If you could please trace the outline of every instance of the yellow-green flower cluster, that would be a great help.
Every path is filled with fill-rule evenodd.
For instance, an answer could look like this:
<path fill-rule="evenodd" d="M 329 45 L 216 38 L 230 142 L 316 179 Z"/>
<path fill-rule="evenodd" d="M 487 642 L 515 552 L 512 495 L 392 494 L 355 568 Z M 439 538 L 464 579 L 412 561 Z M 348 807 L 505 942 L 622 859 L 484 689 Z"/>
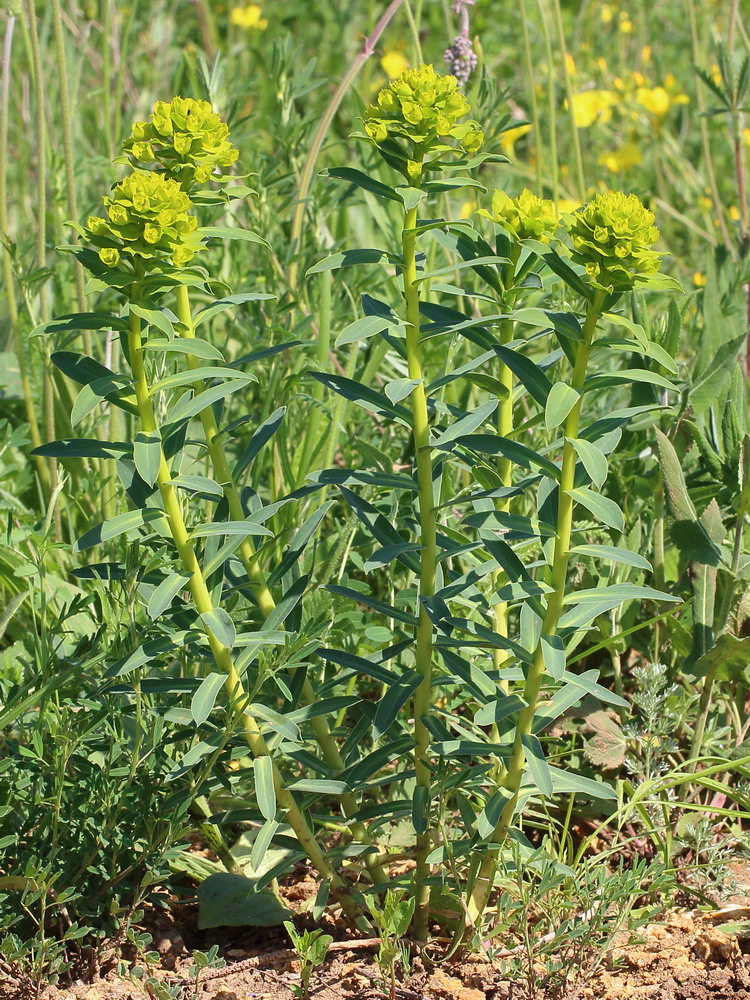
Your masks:
<path fill-rule="evenodd" d="M 90 217 L 87 224 L 87 235 L 91 243 L 98 248 L 99 257 L 107 266 L 114 267 L 122 258 L 164 258 L 179 266 L 187 265 L 200 247 L 200 238 L 197 229 L 197 219 L 189 213 L 193 203 L 177 181 L 155 172 L 136 170 L 114 187 L 110 196 L 104 199 L 108 218 Z"/>
<path fill-rule="evenodd" d="M 379 92 L 376 103 L 365 110 L 363 119 L 366 134 L 378 144 L 389 138 L 407 140 L 415 146 L 414 154 L 423 157 L 443 140 L 451 138 L 457 141 L 459 150 L 472 155 L 481 147 L 484 137 L 482 130 L 476 121 L 460 122 L 471 110 L 465 97 L 458 88 L 458 82 L 455 76 L 437 74 L 432 65 L 422 65 L 418 68 L 405 71 Z"/>
<path fill-rule="evenodd" d="M 480 209 L 479 214 L 487 217 L 513 234 L 520 240 L 533 238 L 548 244 L 558 225 L 558 217 L 552 201 L 538 197 L 525 188 L 516 198 L 511 198 L 504 190 L 496 190 L 493 194 L 491 211 Z"/>
<path fill-rule="evenodd" d="M 597 196 L 585 206 L 564 221 L 573 243 L 572 259 L 584 266 L 593 284 L 603 288 L 621 291 L 632 289 L 639 279 L 647 278 L 659 271 L 661 254 L 651 249 L 660 236 L 654 224 L 654 215 L 646 209 L 636 195 L 627 195 L 621 192 L 605 192 Z"/>
<path fill-rule="evenodd" d="M 204 184 L 218 168 L 227 167 L 237 159 L 238 150 L 229 140 L 228 126 L 206 101 L 174 97 L 171 102 L 157 101 L 149 122 L 138 121 L 133 124 L 131 136 L 124 142 L 124 147 L 134 160 L 141 163 L 157 162 L 170 177 L 176 179 L 188 192 L 194 184 Z"/>

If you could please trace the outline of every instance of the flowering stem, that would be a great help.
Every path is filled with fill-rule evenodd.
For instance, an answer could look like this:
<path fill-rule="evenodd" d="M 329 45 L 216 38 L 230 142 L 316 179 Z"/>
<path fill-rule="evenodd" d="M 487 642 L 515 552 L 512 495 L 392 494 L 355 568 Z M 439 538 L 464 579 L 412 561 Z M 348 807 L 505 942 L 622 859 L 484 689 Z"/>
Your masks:
<path fill-rule="evenodd" d="M 213 470 L 226 498 L 231 518 L 238 521 L 246 519 L 239 491 L 234 481 L 221 439 L 213 408 L 209 406 L 199 412 Z M 247 537 L 240 546 L 239 555 L 263 619 L 267 619 L 277 605 L 269 588 L 251 540 Z M 336 771 L 344 770 L 345 764 L 325 718 L 317 715 L 311 721 L 325 760 Z M 195 337 L 195 328 L 190 305 L 188 285 L 179 285 L 177 291 L 177 307 L 178 317 L 183 328 L 183 336 L 189 338 Z M 367 856 L 366 863 L 375 884 L 380 884 L 388 879 L 381 867 Z M 354 793 L 348 793 L 342 796 L 342 808 L 347 817 L 353 816 L 358 808 Z M 302 690 L 303 701 L 311 705 L 318 699 L 310 682 L 306 677 Z M 373 841 L 362 823 L 352 823 L 351 828 L 355 836 L 370 845 Z M 194 369 L 200 365 L 194 355 L 186 355 L 189 368 Z M 202 381 L 195 384 L 195 393 L 199 394 L 205 387 Z"/>
<path fill-rule="evenodd" d="M 577 455 L 571 441 L 578 437 L 583 387 L 594 333 L 607 293 L 598 292 L 589 306 L 582 332 L 582 338 L 577 347 L 571 387 L 579 393 L 579 398 L 568 414 L 564 424 L 564 443 L 559 487 L 556 534 L 551 576 L 552 591 L 549 595 L 541 632 L 542 636 L 552 636 L 556 634 L 565 596 L 574 503 L 571 493 L 574 483 Z M 540 636 L 529 668 L 523 696 L 526 706 L 519 714 L 512 751 L 503 786 L 507 794 L 506 801 L 492 838 L 497 845 L 502 842 L 515 812 L 525 768 L 524 737 L 531 733 L 545 671 L 544 650 Z M 468 915 L 472 927 L 479 920 L 486 906 L 494 881 L 498 848 L 487 850 L 468 904 Z"/>
<path fill-rule="evenodd" d="M 417 471 L 420 525 L 420 569 L 418 622 L 416 632 L 415 666 L 422 679 L 414 694 L 413 711 L 416 744 L 415 749 L 416 785 L 420 797 L 415 811 L 416 841 L 416 904 L 414 920 L 414 935 L 417 941 L 426 941 L 428 928 L 430 888 L 427 882 L 430 872 L 427 860 L 431 845 L 429 810 L 431 778 L 429 759 L 430 734 L 425 722 L 431 712 L 432 624 L 422 601 L 434 595 L 437 558 L 437 548 L 429 419 L 422 363 L 420 332 L 419 288 L 416 264 L 417 206 L 405 211 L 402 238 L 402 247 L 406 309 L 406 347 L 409 378 L 418 381 L 410 395 Z M 421 180 L 421 162 L 415 177 L 411 177 L 411 186 L 418 188 Z"/>
<path fill-rule="evenodd" d="M 172 473 L 162 450 L 157 481 L 169 529 L 183 567 L 190 577 L 189 587 L 199 615 L 204 615 L 214 610 L 214 605 L 194 548 L 186 527 L 179 499 L 172 483 Z M 327 861 L 293 795 L 285 786 L 280 772 L 274 762 L 273 779 L 277 800 L 302 847 L 320 874 L 328 880 L 347 917 L 352 921 L 355 916 L 355 906 L 345 883 Z M 230 649 L 224 645 L 209 627 L 204 625 L 216 667 L 226 675 L 225 685 L 232 713 L 241 717 L 245 737 L 254 757 L 269 756 L 268 746 L 254 718 L 246 712 L 247 698 Z M 128 346 L 141 429 L 148 434 L 158 431 L 144 365 L 140 318 L 131 312 L 129 320 Z M 138 300 L 140 290 L 135 287 L 133 299 Z"/>

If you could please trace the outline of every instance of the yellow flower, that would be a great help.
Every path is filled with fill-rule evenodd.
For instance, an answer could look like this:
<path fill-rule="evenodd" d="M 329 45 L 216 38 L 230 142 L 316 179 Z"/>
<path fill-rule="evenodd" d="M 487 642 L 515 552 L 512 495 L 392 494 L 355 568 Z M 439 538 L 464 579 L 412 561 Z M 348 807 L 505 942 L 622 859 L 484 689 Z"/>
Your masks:
<path fill-rule="evenodd" d="M 462 203 L 460 211 L 460 219 L 466 219 L 472 216 L 477 209 L 477 205 L 475 200 L 467 200 Z"/>
<path fill-rule="evenodd" d="M 743 139 L 745 144 L 750 147 L 750 128 L 745 128 L 743 131 Z"/>
<path fill-rule="evenodd" d="M 634 142 L 628 142 L 617 150 L 613 152 L 602 154 L 599 159 L 599 163 L 604 166 L 613 173 L 619 173 L 629 170 L 642 163 L 642 154 L 640 149 Z"/>
<path fill-rule="evenodd" d="M 699 206 L 705 211 L 710 211 L 713 207 L 713 202 L 711 198 L 704 196 L 699 199 Z"/>
<path fill-rule="evenodd" d="M 519 138 L 528 133 L 532 127 L 529 123 L 515 127 L 503 132 L 500 138 L 500 145 L 504 153 L 511 158 L 515 155 L 514 150 L 515 145 Z"/>
<path fill-rule="evenodd" d="M 733 205 L 729 209 L 728 213 L 731 221 L 738 221 L 740 217 L 740 214 L 737 206 Z"/>
<path fill-rule="evenodd" d="M 639 87 L 636 91 L 636 101 L 647 111 L 654 116 L 658 118 L 664 117 L 669 110 L 671 102 L 668 93 L 663 87 L 658 86 L 653 88 Z"/>
<path fill-rule="evenodd" d="M 381 66 L 389 79 L 394 79 L 399 76 L 409 68 L 409 62 L 405 55 L 400 51 L 396 49 L 390 49 L 385 51 L 381 59 Z"/>
<path fill-rule="evenodd" d="M 237 6 L 232 9 L 230 17 L 232 24 L 245 29 L 251 29 L 264 30 L 268 24 L 268 20 L 262 16 L 262 10 L 260 6 L 256 4 L 249 4 L 243 7 Z"/>
<path fill-rule="evenodd" d="M 626 13 L 622 12 L 620 16 L 619 29 L 623 34 L 629 34 L 633 32 L 634 26 L 632 21 Z"/>
<path fill-rule="evenodd" d="M 614 11 L 612 7 L 608 4 L 603 4 L 600 9 L 600 14 L 602 22 L 606 24 L 610 24 L 614 17 Z"/>
<path fill-rule="evenodd" d="M 586 128 L 597 122 L 607 122 L 611 117 L 611 109 L 616 100 L 616 96 L 612 92 L 605 90 L 589 90 L 573 95 L 573 111 L 576 128 Z"/>
<path fill-rule="evenodd" d="M 575 211 L 581 207 L 581 202 L 577 200 L 562 198 L 558 200 L 558 209 L 561 214 L 568 214 Z"/>
<path fill-rule="evenodd" d="M 565 54 L 565 59 L 567 71 L 570 76 L 575 76 L 577 71 L 575 62 L 573 56 L 568 53 Z"/>
<path fill-rule="evenodd" d="M 652 49 L 650 45 L 645 45 L 642 49 L 642 57 L 644 64 L 650 63 L 651 59 Z"/>
<path fill-rule="evenodd" d="M 693 276 L 693 282 L 696 287 L 704 287 L 706 284 L 706 275 L 701 272 L 695 272 Z"/>

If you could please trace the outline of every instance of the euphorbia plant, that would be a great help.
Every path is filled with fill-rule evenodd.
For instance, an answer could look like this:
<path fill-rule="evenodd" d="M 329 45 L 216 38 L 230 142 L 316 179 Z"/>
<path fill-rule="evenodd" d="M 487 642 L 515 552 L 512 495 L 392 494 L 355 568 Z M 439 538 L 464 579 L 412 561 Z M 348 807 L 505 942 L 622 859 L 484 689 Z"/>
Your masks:
<path fill-rule="evenodd" d="M 669 390 L 673 384 L 646 367 L 616 371 L 617 349 L 676 368 L 664 350 L 616 308 L 631 288 L 670 285 L 655 275 L 659 264 L 653 218 L 634 197 L 606 193 L 567 221 L 572 251 L 557 242 L 558 222 L 552 204 L 526 192 L 514 199 L 499 191 L 493 198 L 494 247 L 468 222 L 447 222 L 431 214 L 430 195 L 477 182 L 471 173 L 486 157 L 477 153 L 478 126 L 457 121 L 468 109 L 452 81 L 423 66 L 393 82 L 364 115 L 366 136 L 404 183 L 393 187 L 350 168 L 328 171 L 400 206 L 401 253 L 347 250 L 320 261 L 313 273 L 361 262 L 391 261 L 401 288 L 403 309 L 366 297 L 363 336 L 381 335 L 407 365 L 408 377 L 385 381 L 384 392 L 339 376 L 319 375 L 330 388 L 411 434 L 414 452 L 412 475 L 398 477 L 336 469 L 317 475 L 340 484 L 344 498 L 379 545 L 371 563 L 389 568 L 396 600 L 390 605 L 360 589 L 335 586 L 334 590 L 381 612 L 391 623 L 395 641 L 383 657 L 400 657 L 401 669 L 387 673 L 364 659 L 326 649 L 327 658 L 384 680 L 385 690 L 371 721 L 374 741 L 382 744 L 382 760 L 402 760 L 389 779 L 410 796 L 414 836 L 414 935 L 424 940 L 429 926 L 431 888 L 440 887 L 440 909 L 466 913 L 469 931 L 480 918 L 492 888 L 498 850 L 527 798 L 571 791 L 588 798 L 614 798 L 606 783 L 549 767 L 539 736 L 554 720 L 589 693 L 606 702 L 625 704 L 597 683 L 596 669 L 575 675 L 567 660 L 600 616 L 628 599 L 670 599 L 639 583 L 575 589 L 568 578 L 571 551 L 589 574 L 608 559 L 633 568 L 641 579 L 650 563 L 617 543 L 626 526 L 622 510 L 605 492 L 609 454 L 630 418 L 653 407 L 614 409 L 605 420 L 581 423 L 583 395 L 639 381 Z M 430 341 L 443 335 L 464 339 L 457 366 L 430 370 Z M 551 289 L 581 297 L 584 316 L 547 301 Z M 370 503 L 349 490 L 364 481 L 380 492 L 385 502 Z M 449 263 L 433 270 L 426 262 L 435 243 L 450 253 Z M 418 521 L 397 518 L 415 495 Z M 446 307 L 439 297 L 448 293 L 473 309 Z M 589 362 L 595 350 L 607 361 L 592 375 Z M 441 286 L 437 279 L 460 273 L 460 285 Z M 600 321 L 615 329 L 616 335 L 595 337 Z M 475 306 L 489 300 L 496 309 L 485 316 Z M 461 823 L 445 813 L 448 806 L 460 810 Z M 405 587 L 418 580 L 416 602 Z M 551 333 L 560 345 L 543 351 Z M 514 405 L 521 403 L 523 419 L 514 418 Z M 469 157 L 462 154 L 461 143 L 468 137 Z M 429 298 L 420 290 L 434 280 Z M 466 388 L 446 396 L 446 386 Z M 449 895 L 462 895 L 464 910 Z M 421 237 L 425 264 L 416 251 Z"/>
<path fill-rule="evenodd" d="M 158 557 L 148 564 L 162 579 L 140 590 L 152 624 L 146 626 L 138 648 L 114 669 L 122 677 L 185 646 L 211 658 L 216 669 L 207 676 L 194 695 L 191 712 L 200 729 L 211 716 L 221 684 L 226 688 L 228 718 L 241 730 L 253 756 L 257 800 L 265 824 L 257 840 L 259 856 L 273 838 L 283 815 L 294 831 L 301 848 L 333 890 L 350 920 L 356 908 L 343 880 L 317 842 L 306 813 L 274 759 L 272 750 L 282 738 L 289 750 L 302 744 L 298 726 L 250 698 L 280 668 L 263 662 L 267 648 L 282 645 L 279 663 L 295 663 L 295 643 L 303 650 L 299 665 L 305 669 L 303 637 L 283 630 L 285 620 L 301 597 L 300 580 L 288 575 L 301 556 L 314 524 L 282 554 L 282 606 L 276 605 L 250 538 L 272 534 L 263 523 L 294 497 L 285 497 L 265 508 L 250 497 L 243 501 L 238 481 L 250 460 L 243 455 L 232 470 L 223 442 L 219 408 L 230 395 L 257 378 L 227 365 L 215 345 L 196 337 L 196 327 L 229 307 L 271 296 L 248 291 L 208 304 L 194 318 L 188 295 L 191 286 L 211 296 L 210 274 L 201 267 L 187 267 L 212 237 L 263 240 L 248 231 L 199 227 L 191 196 L 213 200 L 197 189 L 237 157 L 226 126 L 205 102 L 177 99 L 156 104 L 150 123 L 136 123 L 126 148 L 132 158 L 150 169 L 134 169 L 105 199 L 106 217 L 92 217 L 81 233 L 86 246 L 73 250 L 105 290 L 112 289 L 122 304 L 121 316 L 100 313 L 68 318 L 68 329 L 89 323 L 121 330 L 130 372 L 112 373 L 91 359 L 60 352 L 55 357 L 61 368 L 85 386 L 72 413 L 76 424 L 104 399 L 133 415 L 133 445 L 93 440 L 51 443 L 41 450 L 47 454 L 118 458 L 128 494 L 137 507 L 89 531 L 77 544 L 82 551 L 104 538 L 139 528 L 148 529 Z M 264 625 L 248 617 L 249 631 L 240 632 L 225 606 L 234 588 L 225 586 L 224 573 L 237 551 Z M 212 477 L 182 474 L 183 444 L 189 421 L 198 416 L 203 428 Z M 313 709 L 303 714 L 311 720 L 332 768 L 342 766 L 337 748 L 321 716 Z M 284 413 L 278 410 L 250 443 L 250 456 L 272 436 Z M 208 737 L 203 754 L 227 742 L 219 727 Z M 208 521 L 196 523 L 196 512 L 207 503 L 213 512 Z M 384 878 L 376 862 L 368 861 L 376 881 Z M 159 535 L 171 542 L 173 561 L 161 544 Z M 177 365 L 170 374 L 163 374 L 164 358 Z M 367 831 L 354 821 L 355 834 L 366 841 Z M 316 795 L 316 780 L 308 780 L 303 789 Z M 168 308 L 171 295 L 176 295 L 177 315 Z M 316 700 L 305 681 L 309 703 Z"/>

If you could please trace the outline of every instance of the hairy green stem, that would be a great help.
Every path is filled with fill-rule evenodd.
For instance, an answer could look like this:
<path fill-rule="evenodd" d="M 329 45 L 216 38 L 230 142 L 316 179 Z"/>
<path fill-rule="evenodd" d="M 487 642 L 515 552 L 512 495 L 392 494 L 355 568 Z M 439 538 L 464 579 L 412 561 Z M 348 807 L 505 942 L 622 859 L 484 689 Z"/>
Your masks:
<path fill-rule="evenodd" d="M 523 696 L 526 706 L 519 714 L 511 755 L 504 782 L 507 798 L 492 837 L 497 845 L 502 842 L 515 812 L 525 768 L 524 738 L 531 733 L 545 671 L 544 649 L 541 637 L 555 635 L 562 611 L 566 588 L 574 502 L 571 493 L 574 485 L 577 454 L 571 442 L 578 437 L 582 399 L 581 395 L 564 422 L 564 443 L 558 495 L 557 526 L 551 574 L 552 591 L 549 595 L 540 637 L 529 667 Z M 577 347 L 571 387 L 580 394 L 584 384 L 593 336 L 605 297 L 605 293 L 597 293 L 589 307 L 583 327 L 582 338 Z M 468 904 L 468 915 L 471 926 L 475 925 L 485 909 L 494 880 L 498 852 L 497 848 L 486 852 Z"/>
<path fill-rule="evenodd" d="M 26 359 L 26 347 L 21 331 L 15 289 L 13 269 L 9 249 L 2 248 L 3 274 L 9 321 L 14 346 L 17 357 L 25 411 L 33 449 L 42 445 L 41 437 L 34 404 L 34 397 Z M 10 15 L 6 22 L 3 48 L 2 81 L 0 92 L 0 238 L 9 239 L 8 226 L 7 170 L 8 162 L 8 117 L 11 73 L 12 42 L 16 18 Z M 42 456 L 36 456 L 34 460 L 44 496 L 48 497 L 51 492 L 49 467 Z"/>
<path fill-rule="evenodd" d="M 430 716 L 433 630 L 432 623 L 422 601 L 434 595 L 437 560 L 436 519 L 434 503 L 433 474 L 430 445 L 430 428 L 420 340 L 420 301 L 416 262 L 417 206 L 404 212 L 402 243 L 404 293 L 406 305 L 406 347 L 409 378 L 417 382 L 410 395 L 418 486 L 420 530 L 420 554 L 419 606 L 416 639 L 415 665 L 422 678 L 413 698 L 416 782 L 419 795 L 416 846 L 416 903 L 414 921 L 414 935 L 417 941 L 426 941 L 428 929 L 430 890 L 427 880 L 430 874 L 427 858 L 431 848 L 430 811 L 431 772 L 429 762 L 430 733 L 424 721 Z M 419 187 L 422 165 L 411 180 L 412 187 Z"/>
<path fill-rule="evenodd" d="M 231 518 L 238 521 L 246 520 L 240 494 L 232 474 L 212 407 L 208 406 L 199 413 L 213 471 L 226 497 Z M 251 540 L 246 537 L 240 546 L 239 555 L 264 620 L 272 613 L 276 605 Z M 316 716 L 311 721 L 325 760 L 336 771 L 344 770 L 345 764 L 326 720 L 323 716 Z M 190 303 L 188 286 L 180 285 L 177 290 L 177 314 L 183 329 L 183 336 L 190 338 L 196 336 Z M 365 860 L 373 881 L 378 885 L 388 880 L 381 866 L 368 855 Z M 354 793 L 345 793 L 341 800 L 344 813 L 348 819 L 359 810 Z M 357 838 L 368 844 L 373 841 L 362 822 L 354 822 L 350 828 Z M 308 678 L 303 683 L 302 698 L 308 704 L 313 704 L 318 699 Z M 187 355 L 188 368 L 194 369 L 200 366 L 195 356 Z M 201 381 L 195 384 L 195 393 L 199 394 L 205 387 Z"/>
<path fill-rule="evenodd" d="M 54 31 L 60 106 L 60 115 L 66 184 L 66 209 L 70 220 L 78 220 L 78 215 L 75 182 L 75 171 L 72 144 L 72 129 L 64 35 L 60 0 L 52 0 L 52 14 Z M 77 303 L 79 312 L 83 312 L 85 308 L 84 297 L 84 278 L 82 266 L 76 260 L 74 267 Z M 84 331 L 83 343 L 86 354 L 91 355 L 92 345 L 90 331 Z M 77 243 L 77 237 L 74 232 L 72 239 Z"/>
<path fill-rule="evenodd" d="M 186 526 L 177 492 L 172 482 L 172 473 L 162 450 L 157 482 L 171 536 L 184 569 L 190 575 L 189 587 L 199 615 L 204 615 L 216 610 Z M 356 914 L 356 908 L 345 883 L 326 859 L 293 795 L 286 787 L 279 769 L 274 762 L 273 777 L 277 800 L 302 847 L 321 876 L 328 880 L 347 917 L 352 921 Z M 226 677 L 225 684 L 231 711 L 242 719 L 244 735 L 254 757 L 269 756 L 268 746 L 254 718 L 246 712 L 247 698 L 230 649 L 222 643 L 210 628 L 206 627 L 209 644 L 216 666 Z M 128 346 L 141 429 L 147 433 L 157 432 L 158 428 L 144 365 L 140 318 L 131 312 L 129 322 Z"/>

